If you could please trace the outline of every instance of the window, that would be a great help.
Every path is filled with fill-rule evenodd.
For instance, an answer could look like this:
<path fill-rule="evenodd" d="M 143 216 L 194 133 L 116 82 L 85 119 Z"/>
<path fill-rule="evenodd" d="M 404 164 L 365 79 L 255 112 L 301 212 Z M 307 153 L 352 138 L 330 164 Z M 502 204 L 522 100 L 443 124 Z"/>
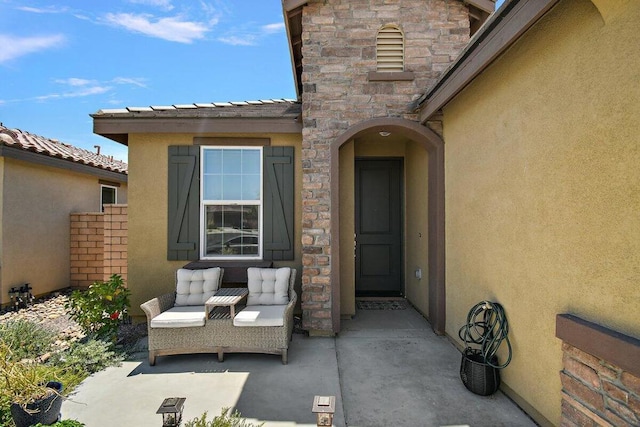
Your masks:
<path fill-rule="evenodd" d="M 384 25 L 378 32 L 376 40 L 376 48 L 377 72 L 404 72 L 404 35 L 398 26 L 394 25 Z"/>
<path fill-rule="evenodd" d="M 167 242 L 167 260 L 229 259 L 234 260 L 260 259 L 277 261 L 295 259 L 294 248 L 294 155 L 295 149 L 291 146 L 247 146 L 233 145 L 234 138 L 229 138 L 229 145 L 221 146 L 173 145 L 168 147 Z"/>
<path fill-rule="evenodd" d="M 101 185 L 101 193 L 100 204 L 101 212 L 104 212 L 104 204 L 117 204 L 117 188 L 113 186 L 107 185 Z"/>
<path fill-rule="evenodd" d="M 201 155 L 202 163 L 201 167 L 202 223 L 201 259 L 213 258 L 258 259 L 262 256 L 262 175 L 262 147 L 203 147 Z"/>

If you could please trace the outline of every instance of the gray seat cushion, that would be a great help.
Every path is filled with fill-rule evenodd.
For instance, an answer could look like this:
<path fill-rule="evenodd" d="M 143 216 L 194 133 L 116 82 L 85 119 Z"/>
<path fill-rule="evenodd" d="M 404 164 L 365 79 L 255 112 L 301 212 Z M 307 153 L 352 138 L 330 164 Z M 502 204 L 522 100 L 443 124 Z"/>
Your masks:
<path fill-rule="evenodd" d="M 150 325 L 153 328 L 174 328 L 193 327 L 204 326 L 206 315 L 204 306 L 175 306 L 156 316 L 151 320 Z"/>
<path fill-rule="evenodd" d="M 241 311 L 234 317 L 233 322 L 234 326 L 245 327 L 255 327 L 262 326 L 271 327 L 284 326 L 284 313 L 287 306 L 285 305 L 253 305 L 247 307 Z"/>
<path fill-rule="evenodd" d="M 251 267 L 247 269 L 248 285 L 248 289 L 249 293 L 247 301 L 247 305 L 286 305 L 289 301 L 288 292 L 291 270 L 289 267 L 277 268 L 261 268 Z"/>
<path fill-rule="evenodd" d="M 218 267 L 200 270 L 178 269 L 176 276 L 176 293 L 175 306 L 199 306 L 204 305 L 208 298 L 214 295 L 219 288 L 221 280 L 221 269 Z"/>

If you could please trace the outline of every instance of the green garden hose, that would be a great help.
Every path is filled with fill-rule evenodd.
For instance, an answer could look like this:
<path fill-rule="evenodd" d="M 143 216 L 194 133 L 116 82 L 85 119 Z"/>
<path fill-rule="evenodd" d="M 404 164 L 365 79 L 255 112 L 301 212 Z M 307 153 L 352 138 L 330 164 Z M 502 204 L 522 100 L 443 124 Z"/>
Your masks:
<path fill-rule="evenodd" d="M 469 312 L 467 316 L 467 322 L 459 331 L 459 338 L 465 342 L 465 348 L 471 348 L 468 344 L 474 344 L 481 347 L 475 351 L 481 354 L 485 363 L 497 369 L 505 368 L 510 362 L 512 357 L 512 348 L 508 336 L 508 324 L 504 309 L 501 304 L 495 302 L 483 301 L 474 306 Z M 508 356 L 506 362 L 500 365 L 493 364 L 494 358 L 500 346 L 505 340 L 508 347 Z"/>

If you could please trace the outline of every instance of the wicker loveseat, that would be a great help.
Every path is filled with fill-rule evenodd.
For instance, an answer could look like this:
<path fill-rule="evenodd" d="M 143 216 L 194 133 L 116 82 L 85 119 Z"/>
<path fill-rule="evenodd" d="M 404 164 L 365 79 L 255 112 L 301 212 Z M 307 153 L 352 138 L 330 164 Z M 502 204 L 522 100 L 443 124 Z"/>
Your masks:
<path fill-rule="evenodd" d="M 293 329 L 293 311 L 298 297 L 294 289 L 296 270 L 288 268 L 270 269 L 249 269 L 259 282 L 248 280 L 249 295 L 246 308 L 241 310 L 233 320 L 227 311 L 223 316 L 218 309 L 210 318 L 206 314 L 205 301 L 218 290 L 222 282 L 223 268 L 203 270 L 178 270 L 176 292 L 165 294 L 145 302 L 141 307 L 147 318 L 149 357 L 149 364 L 154 366 L 157 356 L 197 353 L 217 353 L 219 361 L 223 361 L 225 352 L 269 353 L 281 355 L 283 364 L 287 364 L 287 353 Z M 265 281 L 263 285 L 259 278 L 262 274 L 274 279 L 276 273 L 279 278 L 276 284 L 276 299 L 268 294 L 273 291 L 273 281 Z M 186 285 L 180 276 L 190 276 Z M 187 287 L 192 292 L 185 297 L 184 291 Z M 274 309 L 281 320 L 273 318 Z M 277 296 L 277 288 L 283 295 Z M 216 277 L 216 270 L 220 273 Z M 286 277 L 284 284 L 282 277 Z"/>

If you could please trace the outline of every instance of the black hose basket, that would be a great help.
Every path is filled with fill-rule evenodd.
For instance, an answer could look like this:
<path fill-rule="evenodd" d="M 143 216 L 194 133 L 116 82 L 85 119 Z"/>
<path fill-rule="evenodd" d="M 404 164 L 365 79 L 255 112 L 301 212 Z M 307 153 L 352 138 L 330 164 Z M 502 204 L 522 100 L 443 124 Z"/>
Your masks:
<path fill-rule="evenodd" d="M 476 394 L 483 396 L 487 396 L 496 392 L 500 385 L 500 378 L 499 369 L 485 362 L 482 354 L 477 350 L 466 348 L 462 355 L 460 370 L 460 375 L 463 383 L 468 390 Z M 498 361 L 497 356 L 493 356 L 490 360 L 492 365 L 498 366 Z"/>

